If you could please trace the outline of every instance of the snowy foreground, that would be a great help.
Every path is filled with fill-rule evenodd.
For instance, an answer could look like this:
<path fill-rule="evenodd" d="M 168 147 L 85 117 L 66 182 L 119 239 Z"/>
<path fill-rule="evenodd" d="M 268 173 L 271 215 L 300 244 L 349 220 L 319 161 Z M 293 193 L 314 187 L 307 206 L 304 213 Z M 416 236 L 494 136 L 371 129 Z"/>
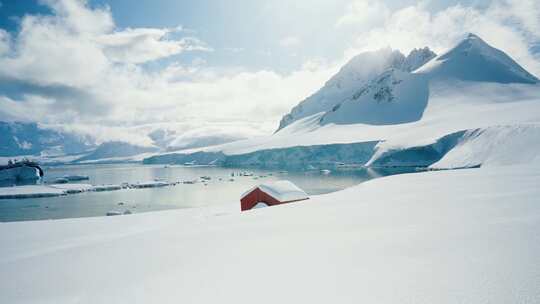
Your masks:
<path fill-rule="evenodd" d="M 343 191 L 315 197 L 303 202 L 266 208 L 240 213 L 238 201 L 222 207 L 159 212 L 118 217 L 105 217 L 32 222 L 0 223 L 0 303 L 476 303 L 540 303 L 540 164 L 531 166 L 514 166 L 417 173 L 380 178 Z"/>

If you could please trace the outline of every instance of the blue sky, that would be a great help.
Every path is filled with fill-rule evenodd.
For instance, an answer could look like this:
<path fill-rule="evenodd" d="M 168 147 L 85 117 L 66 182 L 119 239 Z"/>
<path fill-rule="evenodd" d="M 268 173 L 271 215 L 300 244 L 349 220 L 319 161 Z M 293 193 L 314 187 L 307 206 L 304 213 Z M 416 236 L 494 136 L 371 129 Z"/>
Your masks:
<path fill-rule="evenodd" d="M 275 130 L 280 118 L 299 102 L 322 86 L 347 60 L 360 52 L 389 47 L 408 53 L 412 48 L 428 46 L 436 52 L 443 52 L 470 32 L 476 33 L 489 43 L 506 52 L 532 73 L 540 75 L 540 3 L 535 0 L 431 1 L 318 0 L 202 0 L 198 1 L 146 0 L 0 0 L 0 120 L 30 121 L 104 136 L 103 140 L 131 139 L 144 141 L 148 138 L 136 138 L 133 127 L 150 131 L 159 128 L 169 128 L 180 134 L 184 132 L 221 132 L 241 137 L 268 134 Z"/>
<path fill-rule="evenodd" d="M 199 1 L 173 0 L 93 0 L 88 2 L 90 7 L 109 7 L 117 28 L 137 28 L 141 27 L 168 28 L 183 26 L 191 34 L 196 36 L 210 45 L 214 51 L 202 53 L 185 53 L 165 60 L 165 64 L 173 60 L 188 62 L 200 57 L 212 66 L 240 66 L 253 70 L 270 68 L 282 72 L 289 72 L 300 67 L 307 58 L 316 58 L 333 59 L 342 56 L 344 50 L 350 47 L 357 33 L 353 28 L 336 30 L 335 23 L 346 11 L 351 0 L 292 0 L 288 1 L 278 0 L 203 0 Z M 35 0 L 9 1 L 4 0 L 0 13 L 0 27 L 13 31 L 17 30 L 19 18 L 26 14 L 51 14 L 51 9 Z M 435 12 L 456 4 L 458 1 L 431 1 L 425 5 L 430 11 Z M 415 3 L 415 1 L 386 1 L 386 5 L 392 10 L 399 9 Z M 460 1 L 459 3 L 476 7 L 484 7 L 488 1 Z"/>

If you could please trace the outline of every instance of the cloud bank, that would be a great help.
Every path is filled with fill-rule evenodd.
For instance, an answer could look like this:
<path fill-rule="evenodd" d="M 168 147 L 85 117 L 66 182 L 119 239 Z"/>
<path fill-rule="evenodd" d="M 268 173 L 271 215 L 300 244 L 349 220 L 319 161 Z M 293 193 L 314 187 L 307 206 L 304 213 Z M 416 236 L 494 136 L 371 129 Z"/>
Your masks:
<path fill-rule="evenodd" d="M 153 124 L 164 126 L 169 124 L 173 131 L 181 132 L 186 125 L 203 130 L 212 124 L 216 129 L 236 121 L 244 126 L 231 128 L 231 138 L 270 133 L 274 129 L 281 114 L 324 82 L 333 70 L 319 65 L 319 69 L 303 68 L 286 75 L 267 70 L 252 72 L 239 68 L 231 71 L 206 67 L 203 60 L 188 64 L 174 61 L 174 56 L 187 52 L 211 52 L 213 48 L 196 37 L 186 35 L 182 28 L 117 28 L 108 7 L 90 7 L 86 1 L 72 0 L 48 0 L 42 2 L 52 10 L 52 15 L 26 15 L 21 19 L 20 30 L 16 33 L 0 32 L 0 93 L 0 119 L 9 120 L 32 121 L 90 132 L 102 140 L 115 140 L 126 135 L 132 142 L 138 136 L 125 134 L 137 126 Z M 147 69 L 144 64 L 172 57 L 173 61 L 158 69 Z M 137 141 L 148 143 L 149 139 L 144 133 Z"/>

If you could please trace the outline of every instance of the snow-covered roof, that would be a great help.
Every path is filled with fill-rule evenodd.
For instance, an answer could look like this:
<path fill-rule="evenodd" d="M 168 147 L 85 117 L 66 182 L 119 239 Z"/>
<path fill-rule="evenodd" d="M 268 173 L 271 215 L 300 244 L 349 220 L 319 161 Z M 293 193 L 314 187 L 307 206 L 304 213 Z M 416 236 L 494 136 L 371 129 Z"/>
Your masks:
<path fill-rule="evenodd" d="M 289 201 L 306 199 L 310 197 L 301 189 L 291 182 L 287 180 L 281 180 L 270 183 L 264 183 L 256 186 L 252 188 L 243 194 L 240 199 L 242 199 L 254 190 L 258 188 L 263 192 L 269 195 L 282 202 Z"/>

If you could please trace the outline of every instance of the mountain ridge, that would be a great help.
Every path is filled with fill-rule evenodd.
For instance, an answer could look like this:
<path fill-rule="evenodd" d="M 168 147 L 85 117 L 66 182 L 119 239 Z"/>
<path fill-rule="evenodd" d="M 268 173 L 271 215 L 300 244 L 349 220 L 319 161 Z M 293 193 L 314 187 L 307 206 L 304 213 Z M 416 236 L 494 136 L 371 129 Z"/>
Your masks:
<path fill-rule="evenodd" d="M 429 81 L 460 81 L 533 84 L 538 83 L 538 79 L 523 68 L 507 54 L 491 46 L 475 34 L 470 33 L 451 49 L 430 59 L 418 61 L 416 65 L 409 68 L 390 68 L 365 83 L 344 99 L 336 102 L 331 109 L 325 111 L 318 121 L 321 126 L 332 123 L 337 124 L 353 124 L 360 123 L 374 125 L 383 125 L 407 123 L 416 121 L 421 119 L 429 99 Z M 415 53 L 423 51 L 414 49 L 411 53 L 411 57 Z"/>
<path fill-rule="evenodd" d="M 442 79 L 455 78 L 466 81 L 479 81 L 505 83 L 526 83 L 531 84 L 538 83 L 539 79 L 527 71 L 512 58 L 502 51 L 491 46 L 478 36 L 470 32 L 467 36 L 448 51 L 434 58 L 414 72 L 415 73 L 428 75 L 431 79 Z"/>

